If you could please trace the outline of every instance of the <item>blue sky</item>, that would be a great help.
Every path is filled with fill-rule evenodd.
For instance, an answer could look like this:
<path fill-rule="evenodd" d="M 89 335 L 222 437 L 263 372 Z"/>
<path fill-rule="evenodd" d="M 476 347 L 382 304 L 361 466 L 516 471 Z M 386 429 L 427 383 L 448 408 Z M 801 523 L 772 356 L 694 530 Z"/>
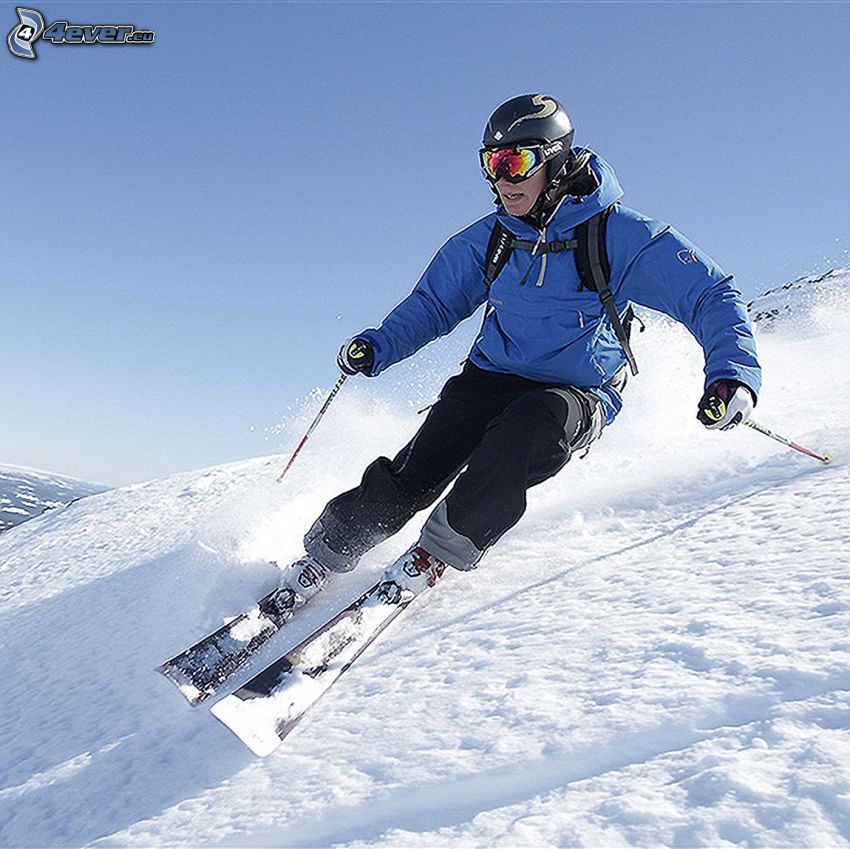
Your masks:
<path fill-rule="evenodd" d="M 131 23 L 157 33 L 153 47 L 61 47 L 39 42 L 37 62 L 14 59 L 4 46 L 0 69 L 3 104 L 0 301 L 0 462 L 39 467 L 115 485 L 290 448 L 263 435 L 311 388 L 333 384 L 340 341 L 381 319 L 408 291 L 443 240 L 493 207 L 475 155 L 487 115 L 502 99 L 530 91 L 547 91 L 566 103 L 576 126 L 576 143 L 590 145 L 615 165 L 629 205 L 672 223 L 713 255 L 748 296 L 811 271 L 850 263 L 846 187 L 850 182 L 847 42 L 850 6 L 842 3 L 63 3 L 38 0 L 44 18 L 75 23 Z M 14 3 L 0 3 L 2 36 L 17 22 Z"/>

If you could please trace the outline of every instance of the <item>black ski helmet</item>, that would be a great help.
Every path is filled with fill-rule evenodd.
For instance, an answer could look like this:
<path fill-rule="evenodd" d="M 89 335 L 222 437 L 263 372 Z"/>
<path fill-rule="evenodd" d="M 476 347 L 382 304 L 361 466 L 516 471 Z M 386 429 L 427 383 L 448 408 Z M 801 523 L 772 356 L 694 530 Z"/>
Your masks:
<path fill-rule="evenodd" d="M 526 94 L 509 99 L 496 108 L 485 126 L 482 143 L 483 148 L 494 148 L 538 142 L 545 143 L 563 140 L 563 151 L 548 162 L 547 176 L 550 183 L 563 175 L 570 160 L 574 129 L 569 116 L 564 107 L 556 99 L 544 94 Z"/>

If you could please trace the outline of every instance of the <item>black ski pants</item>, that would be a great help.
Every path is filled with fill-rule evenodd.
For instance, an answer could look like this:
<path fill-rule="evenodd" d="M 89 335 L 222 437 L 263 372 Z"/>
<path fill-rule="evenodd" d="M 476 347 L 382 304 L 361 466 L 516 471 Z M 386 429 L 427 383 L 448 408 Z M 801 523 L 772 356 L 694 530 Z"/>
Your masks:
<path fill-rule="evenodd" d="M 419 511 L 431 505 L 454 479 L 454 483 L 445 500 L 448 524 L 483 552 L 520 519 L 526 508 L 526 490 L 554 475 L 568 462 L 572 452 L 588 445 L 601 432 L 602 416 L 597 398 L 585 392 L 561 385 L 541 383 L 518 376 L 486 371 L 467 361 L 461 373 L 448 380 L 417 433 L 393 460 L 380 456 L 365 469 L 360 485 L 330 500 L 319 519 L 324 544 L 338 554 L 351 559 L 351 568 L 365 551 L 399 531 Z"/>

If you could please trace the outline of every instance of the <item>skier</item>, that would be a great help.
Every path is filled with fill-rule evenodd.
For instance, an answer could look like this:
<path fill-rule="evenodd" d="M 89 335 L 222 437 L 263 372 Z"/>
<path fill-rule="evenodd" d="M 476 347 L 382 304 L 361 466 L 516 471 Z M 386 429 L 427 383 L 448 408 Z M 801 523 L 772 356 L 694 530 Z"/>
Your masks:
<path fill-rule="evenodd" d="M 447 565 L 463 571 L 475 568 L 484 553 L 524 515 L 527 490 L 557 473 L 576 452 L 585 452 L 617 415 L 630 371 L 638 373 L 628 338 L 633 303 L 658 310 L 686 325 L 705 353 L 705 385 L 696 416 L 708 428 L 726 430 L 749 418 L 760 387 L 760 370 L 747 311 L 731 279 L 709 257 L 670 226 L 620 205 L 622 190 L 611 166 L 597 152 L 572 145 L 574 129 L 564 106 L 548 95 L 517 96 L 500 105 L 488 119 L 479 156 L 483 173 L 495 196 L 496 210 L 456 234 L 441 247 L 410 294 L 377 327 L 364 330 L 341 346 L 337 361 L 344 374 L 373 377 L 445 334 L 486 302 L 483 324 L 461 372 L 448 380 L 417 433 L 395 458 L 379 457 L 367 467 L 358 486 L 331 499 L 304 538 L 306 554 L 283 575 L 298 607 L 323 587 L 330 573 L 350 571 L 367 550 L 397 532 L 419 511 L 433 504 L 453 481 L 426 520 L 417 543 L 397 562 L 394 575 L 405 574 L 414 593 L 436 581 Z"/>

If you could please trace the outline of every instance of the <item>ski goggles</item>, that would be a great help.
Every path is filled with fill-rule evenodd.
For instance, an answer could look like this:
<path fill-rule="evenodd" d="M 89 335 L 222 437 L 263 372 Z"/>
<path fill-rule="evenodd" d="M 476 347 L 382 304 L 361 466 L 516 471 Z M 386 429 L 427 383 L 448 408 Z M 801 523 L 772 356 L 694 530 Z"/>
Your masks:
<path fill-rule="evenodd" d="M 563 141 L 556 141 L 550 144 L 507 147 L 494 149 L 490 148 L 479 149 L 480 164 L 485 178 L 494 183 L 502 178 L 512 183 L 518 183 L 528 178 L 538 171 L 547 161 L 563 151 Z"/>

